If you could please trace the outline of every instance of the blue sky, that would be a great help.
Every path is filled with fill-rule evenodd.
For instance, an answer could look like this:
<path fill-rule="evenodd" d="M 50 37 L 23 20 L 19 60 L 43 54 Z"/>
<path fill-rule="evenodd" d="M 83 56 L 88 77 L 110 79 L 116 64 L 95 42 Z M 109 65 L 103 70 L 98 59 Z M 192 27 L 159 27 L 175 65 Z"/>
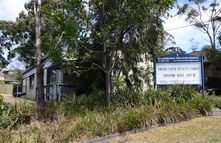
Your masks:
<path fill-rule="evenodd" d="M 198 30 L 191 26 L 190 26 L 187 25 L 191 25 L 189 23 L 185 21 L 185 16 L 176 16 L 176 8 L 172 8 L 174 9 L 170 10 L 170 14 L 174 16 L 165 20 L 164 27 L 166 31 L 170 34 L 174 36 L 174 40 L 176 44 L 174 44 L 168 43 L 167 47 L 174 46 L 175 46 L 179 47 L 188 52 L 191 52 L 193 48 L 197 48 L 195 49 L 200 50 L 204 45 L 208 45 L 211 43 L 209 43 L 207 35 Z M 188 2 L 190 0 L 178 0 L 178 4 L 181 5 Z M 186 26 L 188 26 L 188 27 L 184 27 Z M 180 28 L 183 27 L 185 28 Z"/>
<path fill-rule="evenodd" d="M 198 50 L 202 48 L 203 45 L 207 45 L 209 44 L 207 40 L 205 39 L 208 39 L 206 35 L 199 31 L 191 27 L 182 28 L 174 30 L 170 30 L 178 27 L 182 27 L 188 25 L 190 25 L 185 21 L 185 17 L 176 16 L 165 20 L 164 26 L 166 31 L 174 36 L 174 40 L 176 43 L 175 45 L 173 44 L 168 43 L 167 47 L 173 46 L 177 46 L 188 52 L 190 52 L 193 47 L 197 48 Z M 20 11 L 24 10 L 24 3 L 29 1 L 31 0 L 0 0 L 0 19 L 6 20 L 15 21 Z M 188 1 L 189 0 L 179 0 L 179 3 L 184 3 Z M 170 10 L 171 14 L 174 14 L 175 12 L 174 8 L 173 10 Z M 18 65 L 20 64 L 15 64 L 11 66 L 13 67 Z"/>

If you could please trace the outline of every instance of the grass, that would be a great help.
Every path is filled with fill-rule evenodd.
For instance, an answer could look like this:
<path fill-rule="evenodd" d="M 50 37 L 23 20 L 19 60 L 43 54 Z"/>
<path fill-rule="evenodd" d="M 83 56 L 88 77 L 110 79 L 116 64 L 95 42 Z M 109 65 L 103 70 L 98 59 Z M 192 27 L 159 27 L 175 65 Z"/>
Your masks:
<path fill-rule="evenodd" d="M 215 108 L 220 108 L 221 110 L 221 96 L 208 96 L 208 98 L 210 101 L 211 102 L 212 102 Z"/>
<path fill-rule="evenodd" d="M 124 136 L 109 140 L 109 142 L 114 143 L 121 143 L 125 142 L 130 143 L 141 143 L 145 142 L 152 143 L 220 143 L 221 141 L 221 116 L 209 116 L 211 117 L 206 117 L 198 118 L 188 121 L 179 123 L 177 124 L 173 124 L 166 126 L 153 129 L 134 134 L 128 134 Z"/>
<path fill-rule="evenodd" d="M 11 102 L 9 103 L 20 102 L 24 102 L 32 104 L 36 104 L 36 103 L 33 99 L 27 98 L 26 96 L 16 97 L 12 96 L 14 95 L 8 94 L 1 94 L 0 96 L 2 96 L 3 97 L 5 102 Z"/>

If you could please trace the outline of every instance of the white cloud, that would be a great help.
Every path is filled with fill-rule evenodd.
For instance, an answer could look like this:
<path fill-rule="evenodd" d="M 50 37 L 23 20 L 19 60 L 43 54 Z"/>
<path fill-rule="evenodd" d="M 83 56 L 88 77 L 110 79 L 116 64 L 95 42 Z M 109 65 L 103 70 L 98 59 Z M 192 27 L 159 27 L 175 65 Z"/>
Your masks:
<path fill-rule="evenodd" d="M 0 0 L 0 19 L 5 20 L 11 21 L 15 21 L 16 19 L 16 17 L 18 17 L 19 12 L 22 12 L 20 11 L 25 10 L 24 6 L 25 2 L 31 1 L 29 0 Z"/>
<path fill-rule="evenodd" d="M 24 5 L 25 3 L 31 1 L 29 0 L 0 0 L 0 20 L 15 21 L 18 16 L 18 15 L 21 11 L 25 11 Z M 25 68 L 23 63 L 22 63 L 17 60 L 17 58 L 14 58 L 7 67 L 9 69 L 23 69 Z M 7 57 L 8 52 L 6 50 L 5 53 L 4 57 Z"/>
<path fill-rule="evenodd" d="M 168 47 L 171 46 L 178 46 L 184 50 L 188 52 L 190 52 L 192 47 L 194 46 L 198 48 L 199 51 L 204 45 L 210 45 L 209 39 L 207 34 L 204 33 L 197 30 L 192 26 L 187 26 L 190 25 L 189 23 L 185 21 L 185 15 L 183 16 L 176 16 L 165 20 L 165 22 L 164 27 L 166 31 L 174 36 L 174 40 L 176 43 L 176 45 L 168 45 Z M 207 12 L 202 12 L 202 21 L 207 21 L 211 18 L 208 16 L 212 13 L 211 12 L 209 9 Z M 183 4 L 188 2 L 188 0 L 178 0 L 178 4 L 182 5 Z M 175 9 L 177 8 L 174 8 L 169 12 L 173 15 L 175 15 L 177 10 Z M 212 2 L 212 0 L 205 3 L 204 4 L 205 6 L 209 6 L 210 2 Z M 220 4 L 220 0 L 216 2 Z M 192 7 L 195 7 L 192 2 Z M 220 5 L 219 8 L 221 7 Z M 173 29 L 175 30 L 170 30 Z"/>

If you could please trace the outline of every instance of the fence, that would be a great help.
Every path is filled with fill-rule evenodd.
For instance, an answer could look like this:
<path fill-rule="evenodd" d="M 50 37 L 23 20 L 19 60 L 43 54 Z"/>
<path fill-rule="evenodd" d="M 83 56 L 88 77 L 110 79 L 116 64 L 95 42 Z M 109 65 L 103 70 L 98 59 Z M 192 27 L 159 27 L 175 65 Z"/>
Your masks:
<path fill-rule="evenodd" d="M 44 100 L 47 101 L 61 101 L 64 97 L 66 95 L 72 93 L 76 91 L 76 89 L 74 85 L 64 84 L 47 84 L 49 85 L 45 85 L 44 88 Z M 37 87 L 36 91 L 36 95 L 37 95 L 38 89 Z"/>

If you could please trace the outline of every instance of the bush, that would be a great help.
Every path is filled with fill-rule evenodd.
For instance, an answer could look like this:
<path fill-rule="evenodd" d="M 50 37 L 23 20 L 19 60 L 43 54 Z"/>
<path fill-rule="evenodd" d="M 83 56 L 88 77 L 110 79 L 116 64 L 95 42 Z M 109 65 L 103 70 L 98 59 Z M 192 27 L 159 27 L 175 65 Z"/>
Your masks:
<path fill-rule="evenodd" d="M 173 98 L 174 96 L 174 99 L 178 101 L 180 100 L 184 100 L 186 101 L 195 97 L 198 93 L 195 89 L 190 86 L 186 85 L 174 85 L 176 86 L 171 86 L 170 90 L 169 88 L 170 94 Z"/>
<path fill-rule="evenodd" d="M 69 95 L 65 97 L 63 101 L 59 104 L 61 111 L 65 113 L 65 115 L 73 115 L 81 113 L 83 113 L 88 110 L 92 111 L 95 110 L 97 111 L 105 109 L 105 97 L 103 92 L 101 91 L 95 91 L 89 95 L 76 96 L 75 94 Z"/>
<path fill-rule="evenodd" d="M 31 115 L 32 117 L 34 113 L 34 109 L 33 105 L 30 105 L 23 102 L 11 104 L 7 103 L 4 103 L 1 97 L 0 98 L 0 128 L 4 129 L 5 128 L 9 128 L 9 129 L 17 127 L 19 125 L 29 123 L 31 119 Z"/>
<path fill-rule="evenodd" d="M 168 93 L 166 92 L 164 92 L 160 90 L 154 90 L 150 89 L 148 90 L 143 93 L 144 95 L 144 99 L 147 105 L 151 105 L 154 106 L 159 107 L 172 100 L 172 99 Z"/>
<path fill-rule="evenodd" d="M 113 95 L 111 99 L 113 106 L 122 107 L 134 107 L 144 105 L 150 105 L 159 107 L 160 106 L 166 102 L 172 99 L 168 93 L 158 90 L 149 89 L 144 92 L 140 91 L 136 91 L 129 89 L 125 89 L 123 90 L 119 90 L 115 93 Z"/>
<path fill-rule="evenodd" d="M 211 101 L 198 95 L 192 95 L 191 90 L 187 91 L 179 91 L 175 88 L 174 92 L 170 92 L 155 90 L 148 90 L 144 92 L 137 92 L 129 89 L 121 90 L 115 93 L 114 94 L 111 99 L 113 107 L 107 110 L 105 107 L 105 97 L 103 92 L 97 91 L 87 96 L 78 96 L 72 95 L 65 97 L 64 101 L 57 103 L 51 103 L 47 105 L 48 113 L 58 114 L 57 118 L 59 119 L 42 123 L 37 122 L 28 126 L 23 126 L 23 131 L 16 136 L 22 141 L 26 140 L 30 142 L 35 138 L 42 142 L 70 142 L 88 139 L 113 133 L 126 131 L 141 128 L 155 124 L 160 124 L 173 123 L 185 120 L 202 115 L 208 115 L 212 108 Z M 4 124 L 0 124 L 3 128 L 15 127 L 21 124 L 28 123 L 30 120 L 31 114 L 25 109 L 30 108 L 27 106 L 22 104 L 14 108 L 10 107 L 9 113 L 6 117 L 10 121 L 8 125 L 5 118 L 4 120 Z M 175 95 L 175 91 L 179 96 Z M 62 117 L 58 115 L 62 113 Z M 1 133 L 0 129 L 0 134 L 4 134 L 5 132 Z M 1 136 L 0 141 L 1 143 Z"/>
<path fill-rule="evenodd" d="M 112 106 L 123 107 L 134 107 L 140 105 L 142 105 L 144 101 L 144 97 L 142 93 L 143 92 L 137 91 L 136 91 L 129 89 L 123 89 L 116 91 L 112 96 L 111 98 Z"/>
<path fill-rule="evenodd" d="M 188 101 L 187 100 L 187 104 L 189 104 L 190 108 L 195 109 L 196 109 L 197 112 L 199 112 L 199 114 L 206 115 L 210 114 L 208 113 L 212 111 L 212 106 L 213 106 L 212 104 L 207 97 L 197 96 L 196 97 Z"/>
<path fill-rule="evenodd" d="M 148 122 L 150 118 L 150 114 L 149 107 L 145 106 L 142 106 L 138 108 L 130 108 L 126 109 L 118 108 L 117 125 L 117 131 L 120 132 L 126 131 L 143 127 L 145 127 L 147 122 Z"/>
<path fill-rule="evenodd" d="M 213 104 L 214 107 L 217 108 L 221 109 L 221 97 L 217 96 L 208 96 L 208 100 L 212 103 L 210 104 Z"/>
<path fill-rule="evenodd" d="M 8 104 L 3 101 L 3 98 L 0 94 L 0 117 L 6 112 L 8 108 Z"/>

